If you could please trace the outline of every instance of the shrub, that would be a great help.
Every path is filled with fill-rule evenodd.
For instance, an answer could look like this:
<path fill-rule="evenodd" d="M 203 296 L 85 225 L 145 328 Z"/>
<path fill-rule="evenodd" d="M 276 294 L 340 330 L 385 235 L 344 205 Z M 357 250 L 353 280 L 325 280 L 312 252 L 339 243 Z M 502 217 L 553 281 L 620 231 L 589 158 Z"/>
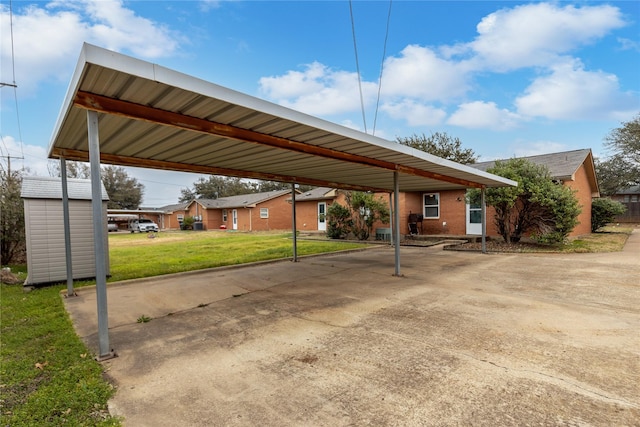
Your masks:
<path fill-rule="evenodd" d="M 626 208 L 622 203 L 606 198 L 597 198 L 592 200 L 591 225 L 592 232 L 595 232 L 606 224 L 614 221 L 616 217 L 625 213 Z"/>
<path fill-rule="evenodd" d="M 327 224 L 327 237 L 334 239 L 343 239 L 347 237 L 351 230 L 353 222 L 351 218 L 351 213 L 350 209 L 337 203 L 333 203 L 328 207 L 326 216 Z"/>

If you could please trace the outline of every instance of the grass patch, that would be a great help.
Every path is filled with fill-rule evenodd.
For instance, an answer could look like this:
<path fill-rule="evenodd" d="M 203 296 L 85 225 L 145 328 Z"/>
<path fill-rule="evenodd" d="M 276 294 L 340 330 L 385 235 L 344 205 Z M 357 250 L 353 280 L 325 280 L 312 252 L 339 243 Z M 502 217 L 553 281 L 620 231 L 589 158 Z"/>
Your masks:
<path fill-rule="evenodd" d="M 564 253 L 586 253 L 609 252 L 614 252 L 621 251 L 633 229 L 632 227 L 616 226 L 608 226 L 600 229 L 598 232 L 572 239 L 566 244 L 561 247 L 560 251 Z"/>
<path fill-rule="evenodd" d="M 109 236 L 111 275 L 109 282 L 138 278 L 253 262 L 286 258 L 293 256 L 291 233 L 239 233 L 210 231 L 212 232 L 174 232 L 158 233 L 156 238 L 149 238 L 144 234 L 113 234 Z M 298 240 L 297 254 L 301 256 L 364 247 L 365 244 L 328 240 Z"/>
<path fill-rule="evenodd" d="M 0 288 L 0 331 L 2 342 L 0 353 L 0 425 L 9 426 L 61 425 L 92 426 L 119 426 L 119 421 L 109 416 L 107 409 L 107 402 L 114 389 L 102 379 L 102 368 L 92 357 L 86 347 L 75 333 L 60 296 L 61 286 L 43 288 L 25 293 L 20 285 L 8 285 L 2 284 Z"/>

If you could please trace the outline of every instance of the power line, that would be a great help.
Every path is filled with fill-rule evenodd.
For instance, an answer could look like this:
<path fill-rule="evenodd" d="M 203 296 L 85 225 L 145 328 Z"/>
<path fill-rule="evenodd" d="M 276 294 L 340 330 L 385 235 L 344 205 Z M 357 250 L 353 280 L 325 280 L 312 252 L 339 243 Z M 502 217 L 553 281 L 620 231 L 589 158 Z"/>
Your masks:
<path fill-rule="evenodd" d="M 360 70 L 358 56 L 358 51 L 356 42 L 356 38 L 354 18 L 352 4 L 352 0 L 349 0 L 349 5 L 351 21 L 353 40 L 358 81 L 359 90 L 362 115 L 364 127 L 364 132 L 367 133 L 367 128 L 366 121 L 364 104 L 362 87 Z"/>
<path fill-rule="evenodd" d="M 384 65 L 384 61 L 386 56 L 386 51 L 389 32 L 391 12 L 392 6 L 392 0 L 390 0 L 389 5 L 386 28 L 383 49 L 383 53 L 381 61 L 380 73 L 379 77 L 376 104 L 373 126 L 372 133 L 375 136 L 375 132 L 380 99 L 382 78 Z"/>
<path fill-rule="evenodd" d="M 15 51 L 14 47 L 13 24 L 12 1 L 9 1 L 10 32 L 11 50 L 12 78 L 12 83 L 0 82 L 0 87 L 12 87 L 14 92 L 14 96 L 16 113 L 18 132 L 18 136 L 20 143 L 21 157 L 13 157 L 15 158 L 24 160 L 24 156 L 23 140 L 21 131 L 20 116 L 19 112 L 17 90 L 17 86 L 15 78 L 16 75 L 15 70 Z M 10 168 L 10 160 L 9 153 L 7 153 L 7 157 L 9 164 L 9 170 Z M 24 161 L 23 162 L 23 169 L 24 167 Z M 6 143 L 5 146 L 6 149 Z"/>

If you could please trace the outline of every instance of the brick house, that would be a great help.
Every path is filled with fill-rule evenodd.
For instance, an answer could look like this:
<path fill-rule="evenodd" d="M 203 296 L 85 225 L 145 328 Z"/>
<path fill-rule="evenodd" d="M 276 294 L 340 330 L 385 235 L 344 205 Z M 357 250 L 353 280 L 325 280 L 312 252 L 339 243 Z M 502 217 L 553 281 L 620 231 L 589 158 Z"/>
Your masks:
<path fill-rule="evenodd" d="M 408 193 L 399 195 L 401 230 L 408 230 L 409 218 L 410 213 L 422 215 L 423 219 L 418 224 L 419 234 L 477 235 L 481 233 L 481 213 L 480 206 L 468 205 L 465 200 L 465 190 L 435 192 L 433 193 Z M 591 208 L 592 198 L 599 197 L 599 192 L 592 153 L 590 149 L 583 149 L 571 151 L 526 157 L 524 158 L 537 165 L 545 165 L 549 170 L 553 179 L 576 191 L 576 196 L 582 211 L 578 218 L 579 223 L 570 235 L 574 236 L 591 233 Z M 499 235 L 492 220 L 495 214 L 492 207 L 487 207 L 487 235 L 492 236 Z M 495 160 L 468 165 L 480 170 L 485 171 L 495 166 Z"/>
<path fill-rule="evenodd" d="M 325 187 L 319 187 L 296 195 L 296 229 L 299 231 L 326 231 L 326 216 L 327 210 L 330 205 L 338 200 L 344 200 L 344 194 L 341 194 L 337 189 Z M 291 198 L 287 199 L 290 203 Z"/>
<path fill-rule="evenodd" d="M 202 229 L 208 230 L 223 229 L 245 231 L 291 230 L 292 218 L 291 205 L 288 201 L 291 197 L 291 190 L 278 190 L 268 192 L 249 194 L 212 199 L 195 199 L 183 207 L 179 206 L 170 214 L 172 222 L 180 222 L 187 217 L 192 217 L 202 224 Z"/>
<path fill-rule="evenodd" d="M 466 204 L 465 190 L 453 190 L 434 193 L 413 192 L 399 193 L 400 228 L 401 234 L 410 234 L 410 224 L 414 224 L 419 235 L 478 235 L 482 234 L 481 223 L 481 206 Z M 575 190 L 582 211 L 578 218 L 579 223 L 570 235 L 574 236 L 591 233 L 591 208 L 592 198 L 599 197 L 599 193 L 592 153 L 590 149 L 578 150 L 525 157 L 534 164 L 545 165 L 549 170 L 553 179 Z M 300 222 L 306 230 L 312 230 L 315 220 L 311 216 L 316 214 L 318 208 L 312 202 L 331 204 L 336 201 L 344 204 L 344 195 L 335 189 L 319 188 L 296 198 L 299 216 L 304 212 L 310 218 Z M 492 208 L 487 207 L 487 236 L 498 236 L 493 220 L 495 213 Z M 495 161 L 477 163 L 469 166 L 485 171 L 495 165 Z M 389 194 L 379 192 L 378 196 L 388 200 Z M 389 224 L 376 224 L 375 227 L 389 227 Z M 298 224 L 298 230 L 304 229 Z"/>

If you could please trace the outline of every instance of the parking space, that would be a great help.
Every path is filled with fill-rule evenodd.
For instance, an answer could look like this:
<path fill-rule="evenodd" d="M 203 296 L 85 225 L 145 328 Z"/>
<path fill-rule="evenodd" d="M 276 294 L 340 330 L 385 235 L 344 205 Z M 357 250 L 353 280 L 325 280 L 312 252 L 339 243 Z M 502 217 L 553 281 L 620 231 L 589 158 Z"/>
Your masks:
<path fill-rule="evenodd" d="M 119 357 L 102 363 L 118 390 L 109 407 L 130 426 L 163 426 L 258 425 L 265 426 L 434 425 L 638 425 L 640 416 L 640 266 L 638 262 L 640 236 L 636 230 L 623 253 L 607 254 L 534 255 L 516 254 L 489 255 L 444 251 L 439 248 L 401 248 L 402 277 L 393 276 L 393 249 L 387 247 L 351 253 L 209 271 L 108 286 L 110 341 Z M 95 296 L 92 288 L 81 288 L 77 297 L 65 301 L 79 334 L 94 348 L 96 344 Z M 136 321 L 142 314 L 152 318 L 147 324 Z"/>

